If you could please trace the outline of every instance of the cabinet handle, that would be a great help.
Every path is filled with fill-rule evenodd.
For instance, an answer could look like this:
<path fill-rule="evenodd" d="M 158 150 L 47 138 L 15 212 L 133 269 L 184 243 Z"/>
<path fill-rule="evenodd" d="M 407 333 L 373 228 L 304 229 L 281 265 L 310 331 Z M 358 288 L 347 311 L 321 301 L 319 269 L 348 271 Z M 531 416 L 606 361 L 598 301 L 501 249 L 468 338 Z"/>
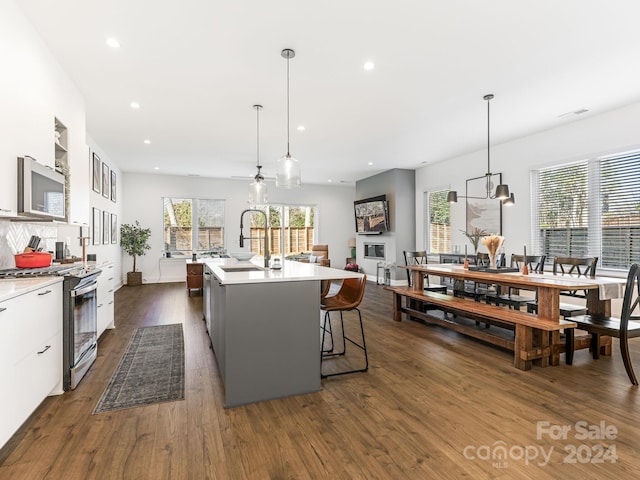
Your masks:
<path fill-rule="evenodd" d="M 47 345 L 42 351 L 38 351 L 37 354 L 40 355 L 44 353 L 51 348 L 51 345 Z"/>
<path fill-rule="evenodd" d="M 98 303 L 97 308 L 101 308 L 103 305 L 104 304 L 99 304 Z"/>
<path fill-rule="evenodd" d="M 52 292 L 51 290 L 46 290 L 48 291 L 38 293 L 39 296 L 42 296 L 48 294 Z"/>
<path fill-rule="evenodd" d="M 109 304 L 113 304 L 115 302 L 113 300 L 109 302 Z"/>
<path fill-rule="evenodd" d="M 111 289 L 107 291 L 109 292 L 110 293 L 111 293 L 115 290 Z"/>
<path fill-rule="evenodd" d="M 109 269 L 113 269 L 114 267 L 115 266 L 111 265 L 107 267 Z"/>
<path fill-rule="evenodd" d="M 108 281 L 110 281 L 114 279 L 114 277 L 110 277 L 109 279 L 108 277 Z"/>
<path fill-rule="evenodd" d="M 1 309 L 0 307 L 0 312 L 2 312 L 8 309 L 6 307 L 2 307 Z"/>
<path fill-rule="evenodd" d="M 1 208 L 0 207 L 0 211 L 5 212 L 9 212 L 12 210 Z"/>

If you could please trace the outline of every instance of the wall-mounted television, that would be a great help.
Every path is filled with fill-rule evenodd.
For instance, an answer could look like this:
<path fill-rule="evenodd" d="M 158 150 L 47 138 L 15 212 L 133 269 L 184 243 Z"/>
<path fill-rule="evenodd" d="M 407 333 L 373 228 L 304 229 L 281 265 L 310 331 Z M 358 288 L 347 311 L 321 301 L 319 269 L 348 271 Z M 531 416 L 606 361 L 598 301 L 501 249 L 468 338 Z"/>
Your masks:
<path fill-rule="evenodd" d="M 386 199 L 386 194 L 374 197 L 355 201 L 354 205 L 356 232 L 358 234 L 380 234 L 390 230 L 389 219 L 388 203 Z"/>

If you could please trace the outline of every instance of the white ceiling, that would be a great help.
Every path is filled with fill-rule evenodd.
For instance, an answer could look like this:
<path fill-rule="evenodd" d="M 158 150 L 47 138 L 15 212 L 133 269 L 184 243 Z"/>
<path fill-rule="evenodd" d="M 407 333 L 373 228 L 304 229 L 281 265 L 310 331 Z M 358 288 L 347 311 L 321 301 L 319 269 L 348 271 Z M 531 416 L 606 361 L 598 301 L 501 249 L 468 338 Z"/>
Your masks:
<path fill-rule="evenodd" d="M 352 182 L 391 168 L 412 168 L 486 148 L 486 93 L 496 94 L 491 104 L 492 145 L 640 101 L 640 3 L 636 0 L 324 0 L 320 1 L 290 0 L 16 0 L 86 99 L 88 133 L 124 171 L 175 174 L 213 177 L 254 176 L 256 168 L 256 115 L 252 104 L 261 103 L 260 159 L 265 174 L 273 177 L 276 159 L 286 153 L 286 60 L 279 54 L 284 47 L 297 51 L 290 63 L 291 154 L 300 160 L 303 183 Z M 122 46 L 118 51 L 105 46 L 109 35 L 118 38 Z M 561 114 L 587 108 L 584 115 L 557 118 Z M 376 69 L 365 72 L 363 65 L 368 60 L 375 62 Z M 129 108 L 132 101 L 140 102 L 140 110 Z M 307 128 L 303 133 L 295 129 L 300 123 Z"/>

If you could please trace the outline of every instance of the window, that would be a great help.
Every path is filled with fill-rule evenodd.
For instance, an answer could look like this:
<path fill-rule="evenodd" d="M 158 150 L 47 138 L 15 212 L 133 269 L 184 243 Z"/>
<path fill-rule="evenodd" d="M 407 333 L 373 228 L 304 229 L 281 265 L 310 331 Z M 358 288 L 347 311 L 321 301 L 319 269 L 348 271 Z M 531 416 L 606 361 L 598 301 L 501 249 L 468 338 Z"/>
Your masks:
<path fill-rule="evenodd" d="M 450 205 L 446 200 L 448 189 L 429 192 L 425 194 L 426 201 L 425 210 L 427 213 L 428 222 L 425 222 L 427 230 L 425 233 L 425 241 L 428 253 L 446 253 L 451 251 L 450 211 Z"/>
<path fill-rule="evenodd" d="M 600 268 L 627 270 L 631 264 L 640 260 L 640 152 L 632 152 L 603 157 L 532 171 L 532 194 L 534 250 L 548 256 L 598 256 Z"/>
<path fill-rule="evenodd" d="M 266 211 L 270 228 L 270 249 L 272 255 L 290 255 L 310 251 L 314 242 L 315 207 L 311 206 L 270 205 L 267 211 L 265 206 L 257 207 L 261 210 Z M 251 237 L 257 237 L 264 238 L 264 216 L 254 214 L 251 218 Z M 251 240 L 251 251 L 264 256 L 264 241 Z"/>
<path fill-rule="evenodd" d="M 212 252 L 216 253 L 224 249 L 224 200 L 180 198 L 164 197 L 163 201 L 164 215 L 164 235 L 165 251 L 190 254 L 194 252 Z"/>

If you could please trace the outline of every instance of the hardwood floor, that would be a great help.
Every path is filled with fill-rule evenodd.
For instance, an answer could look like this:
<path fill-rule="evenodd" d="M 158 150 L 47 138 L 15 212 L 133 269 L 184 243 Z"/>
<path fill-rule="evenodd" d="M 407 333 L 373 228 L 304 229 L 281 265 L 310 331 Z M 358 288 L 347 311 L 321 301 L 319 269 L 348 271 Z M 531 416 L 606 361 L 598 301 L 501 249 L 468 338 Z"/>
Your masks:
<path fill-rule="evenodd" d="M 408 321 L 396 323 L 391 320 L 391 294 L 370 282 L 362 306 L 370 364 L 369 372 L 325 379 L 321 392 L 229 409 L 221 407 L 222 384 L 202 319 L 202 297 L 188 297 L 184 283 L 124 287 L 116 293 L 116 329 L 105 332 L 99 343 L 99 358 L 75 391 L 47 398 L 0 453 L 0 479 L 14 479 L 232 479 L 456 479 L 461 478 L 542 479 L 569 478 L 632 479 L 640 469 L 640 390 L 629 383 L 614 339 L 614 356 L 593 361 L 586 351 L 577 352 L 572 365 L 519 371 L 512 366 L 512 354 L 443 329 Z M 124 352 L 135 327 L 171 323 L 184 323 L 186 366 L 185 400 L 95 415 L 91 413 Z M 595 438 L 602 423 L 617 430 L 616 438 Z M 630 341 L 635 368 L 640 368 L 640 341 Z M 575 422 L 584 422 L 592 431 L 591 438 L 582 439 Z M 565 438 L 551 438 L 561 426 L 571 426 Z"/>

